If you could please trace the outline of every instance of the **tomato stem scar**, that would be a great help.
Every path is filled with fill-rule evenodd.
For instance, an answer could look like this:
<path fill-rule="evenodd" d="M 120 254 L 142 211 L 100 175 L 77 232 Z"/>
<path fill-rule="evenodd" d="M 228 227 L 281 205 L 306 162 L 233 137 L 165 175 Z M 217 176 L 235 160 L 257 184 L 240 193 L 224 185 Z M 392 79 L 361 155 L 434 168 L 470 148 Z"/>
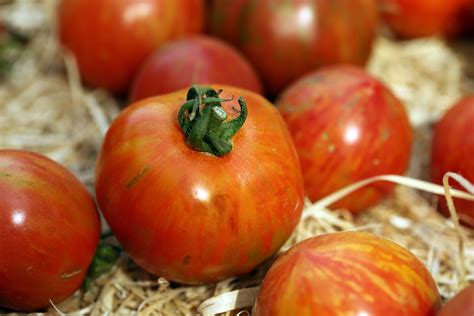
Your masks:
<path fill-rule="evenodd" d="M 216 156 L 223 156 L 231 152 L 232 148 L 231 138 L 235 135 L 245 122 L 248 112 L 246 104 L 242 97 L 237 98 L 241 110 L 233 109 L 239 113 L 237 117 L 227 122 L 227 113 L 222 107 L 221 103 L 230 101 L 234 98 L 226 99 L 218 97 L 223 90 L 215 90 L 211 88 L 194 85 L 188 90 L 187 97 L 187 101 L 181 106 L 177 116 L 178 122 L 185 135 L 187 144 L 192 148 L 196 150 L 210 153 Z"/>

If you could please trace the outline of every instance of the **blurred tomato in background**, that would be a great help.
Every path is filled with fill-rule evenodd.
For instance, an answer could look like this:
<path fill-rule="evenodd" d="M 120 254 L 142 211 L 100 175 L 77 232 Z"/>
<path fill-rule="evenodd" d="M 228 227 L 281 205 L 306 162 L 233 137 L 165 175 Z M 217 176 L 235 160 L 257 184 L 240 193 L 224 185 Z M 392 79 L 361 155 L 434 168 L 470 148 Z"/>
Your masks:
<path fill-rule="evenodd" d="M 343 62 L 364 65 L 370 54 L 378 23 L 376 3 L 372 0 L 300 0 L 260 0 L 256 1 L 244 0 L 216 0 L 211 3 L 211 19 L 210 32 L 232 43 L 246 55 L 256 68 L 262 78 L 268 93 L 273 96 L 295 79 L 307 72 L 320 66 Z"/>
<path fill-rule="evenodd" d="M 441 184 L 443 177 L 446 172 L 453 172 L 458 173 L 472 182 L 474 181 L 474 94 L 464 98 L 455 104 L 450 108 L 436 125 L 433 137 L 433 144 L 431 162 L 431 177 L 434 182 Z M 458 215 L 462 222 L 474 228 L 474 202 L 465 200 L 456 199 L 455 204 Z M 450 214 L 445 199 L 441 197 L 439 204 L 439 208 L 443 214 Z M 454 188 L 463 189 L 453 180 L 449 182 Z"/>
<path fill-rule="evenodd" d="M 91 85 L 103 88 L 113 92 L 119 92 L 127 89 L 136 71 L 143 60 L 165 41 L 200 32 L 203 28 L 204 18 L 204 0 L 96 0 L 92 1 L 76 0 L 67 0 L 60 3 L 58 13 L 59 35 L 61 41 L 76 57 L 82 78 Z"/>
<path fill-rule="evenodd" d="M 466 6 L 469 0 L 377 0 L 383 19 L 394 33 L 401 38 L 414 38 L 427 36 L 452 34 L 458 32 L 460 27 L 457 21 L 459 14 Z"/>
<path fill-rule="evenodd" d="M 146 97 L 168 93 L 189 87 L 194 84 L 225 84 L 247 89 L 262 94 L 262 85 L 255 71 L 242 54 L 233 47 L 219 39 L 206 36 L 195 36 L 171 42 L 163 46 L 146 60 L 138 72 L 131 89 L 131 101 L 135 101 Z"/>

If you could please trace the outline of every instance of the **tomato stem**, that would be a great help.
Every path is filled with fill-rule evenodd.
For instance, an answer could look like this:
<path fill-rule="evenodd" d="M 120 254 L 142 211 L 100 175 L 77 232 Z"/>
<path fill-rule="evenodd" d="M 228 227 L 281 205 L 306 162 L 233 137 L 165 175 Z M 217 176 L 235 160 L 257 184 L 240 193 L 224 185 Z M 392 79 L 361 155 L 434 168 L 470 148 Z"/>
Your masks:
<path fill-rule="evenodd" d="M 224 99 L 219 97 L 222 90 L 217 91 L 211 88 L 194 85 L 188 90 L 187 96 L 187 100 L 181 107 L 178 113 L 178 122 L 186 137 L 186 141 L 189 146 L 196 150 L 210 153 L 216 156 L 223 156 L 231 152 L 232 148 L 231 138 L 235 135 L 245 122 L 248 113 L 246 105 L 242 97 L 237 100 L 241 110 L 233 109 L 239 113 L 239 116 L 227 122 L 227 114 L 220 103 L 230 101 L 233 99 Z"/>

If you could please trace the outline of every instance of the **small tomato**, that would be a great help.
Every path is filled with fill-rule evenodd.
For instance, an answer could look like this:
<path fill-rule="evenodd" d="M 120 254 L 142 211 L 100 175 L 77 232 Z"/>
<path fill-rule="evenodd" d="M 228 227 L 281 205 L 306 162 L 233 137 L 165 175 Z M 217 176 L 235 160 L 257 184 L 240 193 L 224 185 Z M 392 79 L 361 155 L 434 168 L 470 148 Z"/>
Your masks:
<path fill-rule="evenodd" d="M 205 36 L 196 36 L 174 41 L 164 45 L 144 62 L 133 82 L 131 93 L 131 100 L 136 101 L 143 98 L 177 91 L 195 84 L 224 84 L 239 87 L 262 94 L 262 87 L 258 77 L 252 67 L 242 54 L 231 46 L 219 39 Z"/>

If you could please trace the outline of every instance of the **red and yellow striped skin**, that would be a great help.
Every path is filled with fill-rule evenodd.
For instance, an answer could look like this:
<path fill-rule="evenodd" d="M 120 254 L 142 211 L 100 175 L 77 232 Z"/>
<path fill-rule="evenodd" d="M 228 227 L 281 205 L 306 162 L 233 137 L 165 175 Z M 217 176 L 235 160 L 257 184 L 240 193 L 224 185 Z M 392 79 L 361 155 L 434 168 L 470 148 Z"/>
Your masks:
<path fill-rule="evenodd" d="M 61 43 L 75 55 L 82 78 L 89 84 L 115 92 L 123 92 L 127 89 L 139 67 L 146 57 L 165 42 L 201 32 L 204 24 L 204 0 L 61 0 L 58 9 L 58 29 Z"/>
<path fill-rule="evenodd" d="M 58 303 L 71 295 L 81 286 L 96 250 L 100 233 L 100 221 L 92 198 L 83 185 L 67 170 L 55 162 L 43 156 L 31 152 L 16 150 L 0 150 L 0 306 L 23 310 L 34 310 L 50 306 L 50 301 Z"/>
<path fill-rule="evenodd" d="M 454 172 L 458 173 L 473 183 L 474 181 L 474 95 L 470 95 L 460 100 L 450 108 L 435 126 L 432 143 L 431 162 L 431 167 L 430 169 L 432 181 L 442 184 L 443 175 L 447 172 Z M 455 199 L 456 210 L 461 221 L 474 229 L 474 202 L 460 199 Z M 449 212 L 445 198 L 441 197 L 438 204 L 439 210 L 448 216 Z M 450 179 L 450 185 L 457 189 L 464 189 L 455 181 Z"/>
<path fill-rule="evenodd" d="M 434 316 L 441 304 L 436 284 L 428 271 L 418 259 L 406 249 L 392 242 L 367 233 L 355 232 L 342 232 L 313 237 L 298 244 L 279 257 L 267 273 L 259 291 L 254 316 L 278 315 L 322 316 Z"/>
<path fill-rule="evenodd" d="M 246 122 L 233 138 L 233 148 L 230 154 L 220 157 L 196 151 L 186 145 L 184 135 L 177 123 L 177 111 L 185 101 L 187 90 L 142 100 L 126 108 L 113 123 L 106 137 L 98 159 L 96 189 L 98 202 L 107 221 L 124 248 L 141 267 L 157 275 L 182 283 L 196 283 L 211 282 L 248 272 L 277 251 L 292 232 L 299 220 L 303 204 L 303 184 L 296 152 L 286 127 L 277 110 L 267 101 L 256 93 L 226 86 L 215 86 L 224 90 L 220 97 L 234 97 L 234 101 L 222 103 L 224 108 L 231 117 L 237 114 L 231 108 L 238 109 L 237 98 L 241 95 L 249 108 Z"/>
<path fill-rule="evenodd" d="M 374 0 L 217 0 L 213 0 L 211 12 L 211 33 L 231 42 L 245 54 L 257 69 L 269 93 L 274 96 L 292 82 L 307 72 L 324 65 L 343 63 L 365 64 L 370 54 L 378 23 L 377 7 Z"/>
<path fill-rule="evenodd" d="M 382 174 L 402 174 L 407 167 L 410 157 L 412 141 L 412 131 L 403 105 L 382 83 L 357 67 L 341 65 L 328 67 L 307 75 L 286 89 L 278 99 L 276 104 L 288 126 L 291 133 L 300 158 L 305 184 L 305 190 L 311 200 L 315 201 L 341 188 L 363 179 Z M 384 182 L 378 182 L 361 189 L 334 204 L 333 208 L 346 208 L 353 212 L 358 212 L 372 206 L 390 193 L 394 185 Z"/>

